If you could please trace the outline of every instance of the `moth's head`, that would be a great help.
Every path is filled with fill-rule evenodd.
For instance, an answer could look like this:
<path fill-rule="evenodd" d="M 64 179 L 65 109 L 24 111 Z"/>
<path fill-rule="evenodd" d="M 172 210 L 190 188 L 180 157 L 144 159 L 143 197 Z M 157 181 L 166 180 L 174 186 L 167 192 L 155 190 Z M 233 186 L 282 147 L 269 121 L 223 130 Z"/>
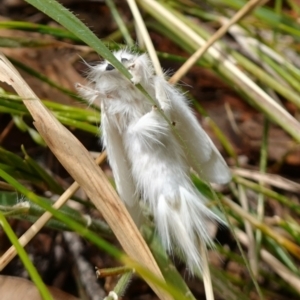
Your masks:
<path fill-rule="evenodd" d="M 133 62 L 136 56 L 136 54 L 134 54 L 128 51 L 123 49 L 124 50 L 120 50 L 113 53 L 116 58 L 126 67 L 131 63 Z M 114 66 L 107 61 L 105 61 L 103 65 L 103 68 L 105 68 L 105 71 L 111 71 L 115 70 Z"/>
<path fill-rule="evenodd" d="M 124 78 L 121 73 L 117 70 L 115 68 L 109 61 L 105 60 L 99 64 L 93 65 L 95 66 L 90 66 L 90 71 L 89 69 L 88 77 L 90 81 L 95 82 L 95 83 L 101 79 L 106 78 L 110 78 L 110 81 L 112 78 L 116 79 L 116 78 L 120 79 Z M 131 52 L 125 49 L 124 49 L 117 51 L 113 52 L 113 53 L 117 60 L 118 60 L 127 68 L 134 62 L 138 55 Z"/>

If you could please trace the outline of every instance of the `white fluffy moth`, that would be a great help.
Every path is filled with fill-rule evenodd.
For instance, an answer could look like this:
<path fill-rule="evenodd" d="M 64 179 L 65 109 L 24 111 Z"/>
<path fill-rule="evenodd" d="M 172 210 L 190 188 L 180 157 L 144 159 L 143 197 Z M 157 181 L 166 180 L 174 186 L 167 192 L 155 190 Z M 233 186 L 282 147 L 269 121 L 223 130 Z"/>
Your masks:
<path fill-rule="evenodd" d="M 118 193 L 130 211 L 135 222 L 139 219 L 138 212 L 140 199 L 146 203 L 153 215 L 159 236 L 164 247 L 171 254 L 175 248 L 182 254 L 190 271 L 201 270 L 202 261 L 199 252 L 199 240 L 204 243 L 212 244 L 207 228 L 207 224 L 209 220 L 221 221 L 206 205 L 207 200 L 196 188 L 190 178 L 191 168 L 204 180 L 220 184 L 227 183 L 231 178 L 230 172 L 223 158 L 208 136 L 199 124 L 190 108 L 184 95 L 166 81 L 163 76 L 156 76 L 151 62 L 147 54 L 136 54 L 125 49 L 114 52 L 115 57 L 128 69 L 132 76 L 131 82 L 126 78 L 107 61 L 90 67 L 88 78 L 91 82 L 88 86 L 77 85 L 79 93 L 90 102 L 97 100 L 101 102 L 101 124 L 103 144 L 107 151 L 108 157 L 114 176 Z M 140 83 L 155 102 L 154 106 L 134 85 Z"/>

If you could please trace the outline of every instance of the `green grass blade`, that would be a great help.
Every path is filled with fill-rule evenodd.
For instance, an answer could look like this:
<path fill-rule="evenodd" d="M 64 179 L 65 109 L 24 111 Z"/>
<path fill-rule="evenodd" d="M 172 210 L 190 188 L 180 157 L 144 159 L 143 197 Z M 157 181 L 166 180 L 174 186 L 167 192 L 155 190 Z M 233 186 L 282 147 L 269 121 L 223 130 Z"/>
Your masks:
<path fill-rule="evenodd" d="M 106 3 L 110 10 L 112 15 L 122 34 L 128 46 L 132 47 L 134 46 L 134 42 L 130 35 L 130 34 L 125 23 L 119 13 L 115 4 L 113 0 L 105 0 Z"/>
<path fill-rule="evenodd" d="M 27 22 L 19 21 L 1 21 L 0 24 L 0 29 L 13 29 L 26 31 L 33 32 L 38 32 L 44 34 L 48 34 L 53 36 L 59 38 L 69 39 L 75 41 L 81 41 L 75 35 L 64 29 L 45 25 Z"/>
<path fill-rule="evenodd" d="M 53 300 L 53 298 L 49 292 L 46 286 L 42 280 L 27 254 L 23 247 L 20 244 L 17 237 L 10 226 L 3 214 L 2 214 L 0 210 L 0 224 L 7 235 L 7 236 L 11 242 L 15 247 L 21 260 L 26 268 L 32 280 L 35 284 L 44 300 Z"/>
<path fill-rule="evenodd" d="M 25 1 L 29 3 L 38 9 L 45 14 L 49 16 L 54 20 L 65 27 L 67 29 L 74 34 L 88 45 L 104 58 L 107 60 L 126 77 L 130 80 L 131 76 L 127 69 L 120 63 L 104 44 L 101 40 L 99 40 L 95 34 L 86 26 L 73 14 L 59 3 L 53 0 L 49 1 L 29 0 Z"/>
<path fill-rule="evenodd" d="M 59 194 L 63 193 L 64 190 L 63 189 L 54 179 L 51 175 L 46 172 L 42 167 L 31 158 L 27 153 L 23 144 L 21 148 L 24 155 L 24 160 L 32 170 L 32 172 L 41 178 L 51 191 L 55 192 L 55 193 Z"/>

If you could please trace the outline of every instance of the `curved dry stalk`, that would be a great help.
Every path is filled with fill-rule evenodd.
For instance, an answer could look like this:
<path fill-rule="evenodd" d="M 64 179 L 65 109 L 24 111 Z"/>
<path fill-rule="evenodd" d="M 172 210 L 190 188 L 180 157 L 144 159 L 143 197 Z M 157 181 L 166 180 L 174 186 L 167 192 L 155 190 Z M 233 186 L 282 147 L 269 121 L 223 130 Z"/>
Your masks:
<path fill-rule="evenodd" d="M 169 81 L 173 84 L 178 82 L 189 70 L 204 54 L 213 44 L 223 36 L 224 36 L 230 27 L 231 26 L 241 20 L 245 16 L 258 6 L 266 2 L 265 0 L 251 0 L 238 11 L 233 17 L 208 39 L 208 41 L 195 52 L 181 67 L 170 79 Z"/>
<path fill-rule="evenodd" d="M 264 174 L 258 171 L 250 170 L 239 168 L 232 168 L 231 170 L 234 175 L 238 175 L 244 178 L 252 179 L 253 180 L 263 182 L 264 184 L 268 184 L 272 186 L 292 192 L 300 192 L 300 184 L 298 183 L 285 178 L 279 175 L 273 174 L 268 173 Z"/>
<path fill-rule="evenodd" d="M 211 277 L 208 260 L 207 249 L 206 245 L 202 242 L 200 240 L 200 251 L 203 263 L 203 272 L 202 276 L 205 289 L 205 293 L 206 297 L 207 300 L 212 300 L 216 299 L 214 297 L 212 282 Z"/>
<path fill-rule="evenodd" d="M 5 82 L 13 87 L 22 99 L 25 105 L 33 117 L 35 126 L 53 153 L 69 173 L 85 191 L 91 200 L 104 217 L 125 251 L 129 256 L 134 258 L 138 263 L 146 267 L 153 274 L 162 280 L 163 277 L 150 251 L 127 211 L 124 205 L 120 200 L 116 192 L 110 184 L 102 170 L 97 166 L 88 152 L 78 140 L 61 124 L 43 104 L 30 88 L 10 62 L 0 53 L 0 80 Z M 169 299 L 171 297 L 151 281 L 145 278 L 147 282 L 161 299 Z M 125 261 L 125 257 L 121 257 L 120 259 Z"/>

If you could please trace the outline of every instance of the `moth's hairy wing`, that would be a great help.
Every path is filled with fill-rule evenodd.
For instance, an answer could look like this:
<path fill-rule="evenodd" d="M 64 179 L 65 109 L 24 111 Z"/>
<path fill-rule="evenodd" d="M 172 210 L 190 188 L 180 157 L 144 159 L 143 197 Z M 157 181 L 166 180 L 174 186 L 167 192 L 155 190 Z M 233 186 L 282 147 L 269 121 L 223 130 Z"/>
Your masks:
<path fill-rule="evenodd" d="M 185 97 L 175 88 L 167 82 L 166 82 L 164 78 L 157 76 L 154 81 L 156 94 L 155 95 L 165 114 L 169 118 L 171 122 L 175 122 L 175 130 L 179 136 L 179 139 L 188 157 L 190 165 L 192 161 L 196 161 L 201 164 L 209 160 L 211 156 L 212 149 L 210 143 L 207 142 L 207 136 L 201 127 L 189 106 Z"/>
<path fill-rule="evenodd" d="M 200 125 L 188 104 L 184 96 L 179 93 L 178 91 L 169 89 L 169 94 L 171 98 L 171 115 L 172 121 L 175 121 L 179 125 L 174 127 L 178 132 L 190 165 L 204 180 L 211 182 L 223 184 L 229 182 L 231 179 L 231 175 L 226 163 L 217 149 L 209 137 Z"/>
<path fill-rule="evenodd" d="M 109 163 L 112 169 L 116 184 L 117 190 L 121 198 L 127 205 L 131 207 L 137 204 L 138 197 L 137 199 L 136 189 L 132 178 L 128 161 L 126 157 L 125 150 L 122 141 L 122 137 L 117 128 L 109 124 L 109 122 L 105 114 L 102 112 L 102 130 L 104 145 L 107 151 Z"/>
<path fill-rule="evenodd" d="M 220 184 L 224 184 L 228 183 L 231 179 L 232 178 L 230 170 L 227 165 L 225 161 L 218 150 L 209 137 L 210 136 L 207 136 L 207 140 L 210 144 L 212 148 L 211 156 L 209 160 L 201 165 L 199 165 L 200 170 L 197 170 L 197 172 L 202 171 L 199 174 L 203 179 L 212 182 Z"/>
<path fill-rule="evenodd" d="M 196 118 L 188 105 L 184 96 L 174 89 L 172 90 L 169 89 L 169 96 L 171 100 L 171 121 L 175 121 L 175 129 L 179 135 L 185 151 L 188 156 L 190 164 L 194 160 L 201 164 L 209 160 L 212 150 L 211 145 L 207 141 L 207 136 L 203 130 L 200 126 Z M 195 157 L 192 159 L 190 158 Z"/>

